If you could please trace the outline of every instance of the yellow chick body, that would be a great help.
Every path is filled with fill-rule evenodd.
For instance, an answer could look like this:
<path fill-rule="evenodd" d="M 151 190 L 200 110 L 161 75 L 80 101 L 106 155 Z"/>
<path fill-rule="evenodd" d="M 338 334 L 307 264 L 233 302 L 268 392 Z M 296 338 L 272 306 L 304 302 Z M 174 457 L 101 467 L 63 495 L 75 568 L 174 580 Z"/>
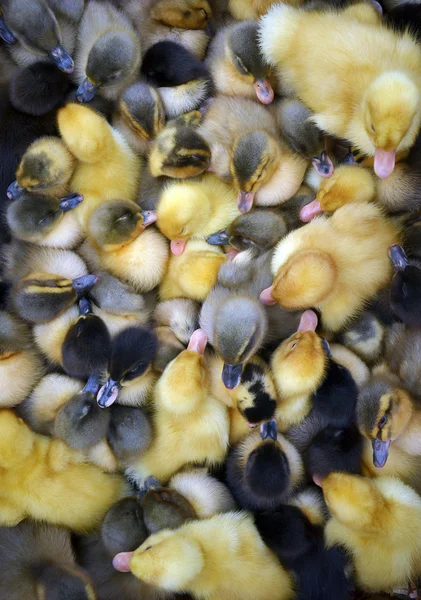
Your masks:
<path fill-rule="evenodd" d="M 11 411 L 3 408 L 0 412 L 0 463 L 1 467 L 0 520 L 2 525 L 12 526 L 28 517 L 68 527 L 76 531 L 85 532 L 97 526 L 113 503 L 125 495 L 126 490 L 122 477 L 105 474 L 95 467 L 81 463 L 81 453 L 70 448 L 59 440 L 55 440 L 33 433 L 24 422 Z"/>
<path fill-rule="evenodd" d="M 348 140 L 366 154 L 375 157 L 374 164 L 376 174 L 380 177 L 388 177 L 394 168 L 396 152 L 411 147 L 418 132 L 421 120 L 421 52 L 417 43 L 409 33 L 400 34 L 378 23 L 374 7 L 365 7 L 356 12 L 352 6 L 342 11 L 306 11 L 279 4 L 267 13 L 261 21 L 260 40 L 262 50 L 268 61 L 277 68 L 279 79 L 286 94 L 295 93 L 314 113 L 313 122 L 323 131 Z"/>
<path fill-rule="evenodd" d="M 291 579 L 287 572 L 276 559 L 275 555 L 266 547 L 255 528 L 252 517 L 245 513 L 231 512 L 200 521 L 192 521 L 173 531 L 165 530 L 149 537 L 139 549 L 131 553 L 129 567 L 134 575 L 143 580 L 169 591 L 188 591 L 196 600 L 232 600 L 236 599 L 249 600 L 287 600 L 294 597 Z M 119 557 L 123 557 L 123 564 L 128 558 L 124 554 L 116 556 L 114 563 L 119 568 Z"/>
<path fill-rule="evenodd" d="M 353 560 L 358 585 L 363 589 L 370 592 L 381 591 L 392 592 L 393 588 L 407 584 L 408 580 L 418 577 L 421 571 L 421 499 L 415 491 L 396 478 L 384 478 L 373 480 L 342 473 L 331 473 L 322 483 L 323 492 L 332 517 L 328 522 L 325 529 L 328 546 L 339 544 L 349 551 Z"/>
<path fill-rule="evenodd" d="M 134 153 L 126 142 L 123 136 L 109 125 L 105 118 L 83 105 L 69 104 L 58 112 L 58 125 L 63 140 L 69 149 L 79 162 L 76 168 L 70 184 L 71 191 L 77 191 L 84 196 L 83 202 L 73 212 L 86 233 L 90 216 L 99 205 L 108 200 L 121 199 L 134 201 L 138 190 L 140 167 L 140 158 Z"/>
<path fill-rule="evenodd" d="M 229 0 L 228 6 L 229 10 L 234 18 L 240 20 L 256 20 L 268 12 L 268 10 L 279 0 Z M 303 0 L 288 0 L 284 3 L 294 6 L 299 6 L 303 4 Z"/>
<path fill-rule="evenodd" d="M 359 204 L 351 203 L 337 210 L 330 219 L 323 216 L 319 217 L 304 227 L 290 233 L 278 244 L 273 255 L 272 268 L 274 279 L 271 295 L 283 308 L 294 309 L 314 307 L 320 309 L 323 326 L 332 331 L 338 331 L 352 316 L 356 315 L 377 292 L 388 284 L 392 276 L 391 262 L 388 256 L 388 247 L 399 242 L 400 236 L 398 228 L 389 220 L 385 218 L 381 210 L 373 204 Z"/>
<path fill-rule="evenodd" d="M 130 464 L 130 471 L 136 479 L 142 481 L 151 474 L 162 482 L 166 482 L 170 477 L 185 465 L 195 462 L 213 464 L 220 462 L 224 459 L 228 446 L 229 426 L 227 408 L 216 398 L 211 395 L 204 361 L 200 349 L 187 349 L 178 355 L 166 368 L 155 388 L 154 395 L 155 412 L 153 416 L 155 435 L 151 446 L 135 463 Z M 195 339 L 197 332 L 191 338 Z M 192 341 L 188 347 L 192 348 Z"/>

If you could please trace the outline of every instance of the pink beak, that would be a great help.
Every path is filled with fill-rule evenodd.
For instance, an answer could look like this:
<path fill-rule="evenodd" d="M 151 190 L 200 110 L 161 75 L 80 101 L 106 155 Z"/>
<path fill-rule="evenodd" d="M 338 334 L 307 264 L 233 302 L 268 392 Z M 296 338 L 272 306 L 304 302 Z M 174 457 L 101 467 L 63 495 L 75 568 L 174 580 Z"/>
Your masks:
<path fill-rule="evenodd" d="M 182 254 L 184 252 L 187 241 L 188 240 L 172 240 L 170 246 L 172 254 L 178 256 Z"/>
<path fill-rule="evenodd" d="M 274 99 L 274 91 L 271 85 L 267 79 L 264 80 L 256 80 L 254 84 L 255 91 L 258 99 L 261 103 L 267 105 L 271 103 Z"/>
<path fill-rule="evenodd" d="M 298 328 L 298 331 L 315 331 L 317 327 L 318 323 L 318 319 L 316 313 L 311 310 L 307 310 L 302 314 Z"/>
<path fill-rule="evenodd" d="M 201 355 L 204 355 L 206 348 L 208 339 L 207 335 L 205 331 L 201 329 L 198 329 L 193 332 L 188 345 L 188 350 L 194 351 Z"/>
<path fill-rule="evenodd" d="M 386 178 L 390 176 L 393 171 L 395 166 L 395 162 L 396 152 L 395 150 L 389 152 L 376 148 L 375 152 L 374 161 L 374 170 L 376 174 L 380 178 Z"/>
<path fill-rule="evenodd" d="M 113 560 L 113 566 L 117 571 L 122 572 L 131 572 L 130 566 L 130 562 L 135 552 L 123 552 L 116 555 Z"/>
<path fill-rule="evenodd" d="M 271 287 L 267 288 L 261 292 L 260 297 L 259 296 L 260 302 L 264 305 L 271 305 L 276 304 L 276 300 L 275 300 L 272 295 L 273 287 L 272 285 Z"/>
<path fill-rule="evenodd" d="M 321 207 L 320 202 L 316 199 L 306 205 L 300 210 L 299 217 L 302 222 L 307 223 L 311 221 L 315 217 L 323 212 Z"/>
<path fill-rule="evenodd" d="M 254 192 L 248 192 L 240 191 L 237 200 L 237 206 L 240 212 L 244 214 L 250 211 L 253 205 L 255 194 Z"/>

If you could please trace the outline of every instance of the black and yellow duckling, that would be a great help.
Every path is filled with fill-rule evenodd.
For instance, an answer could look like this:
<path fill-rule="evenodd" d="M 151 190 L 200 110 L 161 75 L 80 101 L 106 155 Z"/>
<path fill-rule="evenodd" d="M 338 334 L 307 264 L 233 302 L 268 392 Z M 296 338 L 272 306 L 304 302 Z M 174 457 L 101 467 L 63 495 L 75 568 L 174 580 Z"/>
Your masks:
<path fill-rule="evenodd" d="M 252 99 L 257 99 L 263 104 L 270 104 L 274 98 L 274 86 L 276 89 L 276 78 L 272 75 L 270 67 L 265 63 L 258 44 L 258 34 L 259 26 L 257 22 L 245 21 L 245 22 L 232 24 L 219 30 L 210 45 L 206 60 L 210 70 L 215 88 L 221 94 L 232 96 L 241 96 Z"/>
<path fill-rule="evenodd" d="M 412 326 L 421 326 L 421 310 L 419 304 L 419 299 L 421 291 L 421 264 L 417 261 L 413 260 L 409 260 L 403 248 L 397 245 L 392 245 L 389 250 L 389 255 L 393 264 L 395 274 L 392 281 L 390 293 L 390 302 L 393 313 L 406 324 Z"/>
<path fill-rule="evenodd" d="M 0 583 L 0 597 L 9 600 L 55 600 L 67 598 L 74 600 L 94 600 L 98 598 L 92 581 L 86 572 L 76 564 L 69 531 L 65 529 L 46 524 L 40 524 L 29 520 L 25 520 L 13 527 L 0 527 L 0 557 L 3 571 Z"/>
<path fill-rule="evenodd" d="M 79 86 L 77 92 L 77 99 L 81 102 L 89 102 L 98 93 L 109 99 L 116 100 L 127 86 L 135 81 L 141 60 L 140 42 L 128 17 L 109 2 L 100 2 L 96 0 L 91 0 L 86 8 L 79 26 L 75 64 L 75 81 Z"/>
<path fill-rule="evenodd" d="M 148 82 L 156 87 L 164 105 L 165 113 L 169 118 L 173 118 L 193 110 L 197 109 L 203 105 L 212 92 L 212 83 L 208 69 L 200 60 L 180 44 L 170 41 L 161 41 L 148 49 L 143 59 L 141 71 Z"/>
<path fill-rule="evenodd" d="M 74 69 L 74 63 L 71 55 L 75 47 L 77 24 L 82 16 L 84 5 L 84 0 L 76 0 L 74 4 L 73 19 L 67 19 L 68 15 L 60 15 L 55 6 L 51 6 L 44 0 L 8 0 L 5 5 L 5 19 L 8 25 L 18 39 L 18 43 L 11 47 L 12 56 L 17 63 L 26 66 L 40 60 L 51 60 L 62 71 L 66 73 L 72 73 Z"/>
<path fill-rule="evenodd" d="M 12 233 L 16 238 L 46 246 L 58 248 L 74 248 L 83 240 L 83 232 L 77 220 L 70 211 L 75 208 L 82 202 L 83 198 L 80 194 L 73 194 L 61 199 L 35 194 L 22 193 L 18 199 L 9 204 L 6 215 L 8 225 Z"/>
<path fill-rule="evenodd" d="M 273 510 L 283 503 L 302 482 L 303 474 L 303 467 L 301 458 L 294 446 L 278 433 L 276 419 L 261 424 L 259 432 L 251 433 L 232 449 L 228 457 L 226 465 L 226 479 L 229 489 L 240 506 L 249 510 Z"/>
<path fill-rule="evenodd" d="M 153 87 L 143 82 L 137 82 L 125 89 L 119 101 L 117 111 L 113 120 L 113 126 L 122 133 L 134 151 L 144 156 L 148 154 L 150 149 L 151 143 L 164 127 L 166 116 L 164 106 L 157 90 Z"/>
<path fill-rule="evenodd" d="M 18 405 L 22 402 L 43 375 L 45 368 L 41 357 L 35 348 L 30 329 L 27 325 L 17 317 L 1 309 L 0 314 L 0 375 L 2 383 L 0 393 L 0 407 L 10 407 Z"/>
<path fill-rule="evenodd" d="M 102 408 L 110 407 L 117 399 L 120 404 L 132 406 L 139 406 L 146 403 L 157 377 L 151 366 L 155 357 L 158 343 L 156 335 L 148 329 L 141 327 L 131 327 L 121 331 L 113 340 L 108 379 L 97 394 L 98 405 Z"/>

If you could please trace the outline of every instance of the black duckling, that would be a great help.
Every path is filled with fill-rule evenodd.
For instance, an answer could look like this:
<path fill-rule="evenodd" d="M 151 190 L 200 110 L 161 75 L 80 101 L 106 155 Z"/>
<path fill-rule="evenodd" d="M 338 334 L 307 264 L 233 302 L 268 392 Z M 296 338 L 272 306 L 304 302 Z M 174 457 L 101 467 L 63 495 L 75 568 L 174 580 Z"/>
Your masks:
<path fill-rule="evenodd" d="M 261 425 L 260 432 L 250 434 L 231 450 L 226 463 L 226 482 L 232 494 L 240 506 L 248 510 L 273 510 L 288 498 L 293 491 L 301 482 L 303 475 L 303 467 L 301 457 L 293 445 L 277 432 L 277 424 L 274 419 Z"/>
<path fill-rule="evenodd" d="M 315 476 L 325 477 L 330 473 L 336 471 L 347 472 L 355 474 L 361 474 L 361 461 L 363 449 L 363 439 L 357 428 L 353 424 L 348 427 L 338 428 L 331 426 L 326 427 L 316 434 L 310 443 L 303 456 L 305 469 L 310 481 Z"/>
<path fill-rule="evenodd" d="M 417 261 L 413 260 L 409 260 L 405 252 L 401 246 L 394 245 L 389 248 L 389 253 L 395 272 L 391 285 L 390 296 L 390 303 L 394 314 L 402 321 L 406 324 L 412 326 L 417 326 L 421 325 L 421 307 L 420 303 L 421 287 L 421 264 Z"/>
<path fill-rule="evenodd" d="M 2 566 L 2 574 L 0 582 L 0 597 L 5 600 L 97 600 L 97 595 L 92 581 L 85 571 L 76 564 L 69 531 L 63 528 L 56 527 L 46 524 L 39 524 L 26 520 L 13 527 L 0 527 L 0 558 Z"/>
<path fill-rule="evenodd" d="M 140 327 L 130 327 L 117 335 L 113 340 L 108 379 L 99 392 L 97 397 L 98 403 L 101 408 L 109 407 L 118 399 L 121 404 L 139 405 L 145 402 L 155 379 L 151 375 L 151 365 L 155 357 L 158 344 L 156 334 L 146 328 Z"/>
<path fill-rule="evenodd" d="M 275 511 L 258 513 L 254 517 L 255 524 L 263 540 L 276 555 L 284 567 L 292 571 L 295 578 L 297 587 L 295 596 L 297 600 L 347 600 L 351 591 L 346 574 L 348 563 L 346 555 L 339 547 L 325 548 L 324 525 L 326 517 L 323 499 L 316 490 L 309 489 L 304 491 L 293 501 L 292 505 L 282 505 Z"/>

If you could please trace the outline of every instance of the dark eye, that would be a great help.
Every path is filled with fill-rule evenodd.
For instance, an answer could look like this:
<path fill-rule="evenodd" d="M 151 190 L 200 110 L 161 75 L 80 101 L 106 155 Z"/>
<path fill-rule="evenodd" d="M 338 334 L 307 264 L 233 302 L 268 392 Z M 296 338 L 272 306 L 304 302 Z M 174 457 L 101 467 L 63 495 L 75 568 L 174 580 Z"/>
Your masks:
<path fill-rule="evenodd" d="M 235 55 L 234 58 L 235 64 L 238 70 L 245 75 L 249 75 L 249 71 L 248 70 L 239 56 Z"/>
<path fill-rule="evenodd" d="M 129 376 L 131 377 L 139 375 L 143 373 L 146 369 L 147 364 L 146 366 L 144 363 L 139 363 L 126 373 L 126 377 Z"/>
<path fill-rule="evenodd" d="M 371 129 L 373 133 L 376 133 L 376 131 L 372 123 L 371 125 Z"/>
<path fill-rule="evenodd" d="M 191 15 L 191 11 L 185 11 L 183 14 L 184 18 L 189 18 Z"/>
<path fill-rule="evenodd" d="M 149 547 L 145 548 L 144 552 L 145 552 L 151 549 L 153 547 L 151 546 L 147 546 Z"/>
<path fill-rule="evenodd" d="M 379 428 L 382 428 L 387 422 L 387 416 L 385 415 L 380 419 L 378 424 Z"/>
<path fill-rule="evenodd" d="M 296 346 L 298 342 L 296 341 L 292 343 L 290 347 L 290 350 L 293 350 Z"/>
<path fill-rule="evenodd" d="M 404 283 L 402 285 L 402 295 L 405 297 L 407 297 L 408 293 L 408 290 L 407 285 L 408 284 Z"/>

